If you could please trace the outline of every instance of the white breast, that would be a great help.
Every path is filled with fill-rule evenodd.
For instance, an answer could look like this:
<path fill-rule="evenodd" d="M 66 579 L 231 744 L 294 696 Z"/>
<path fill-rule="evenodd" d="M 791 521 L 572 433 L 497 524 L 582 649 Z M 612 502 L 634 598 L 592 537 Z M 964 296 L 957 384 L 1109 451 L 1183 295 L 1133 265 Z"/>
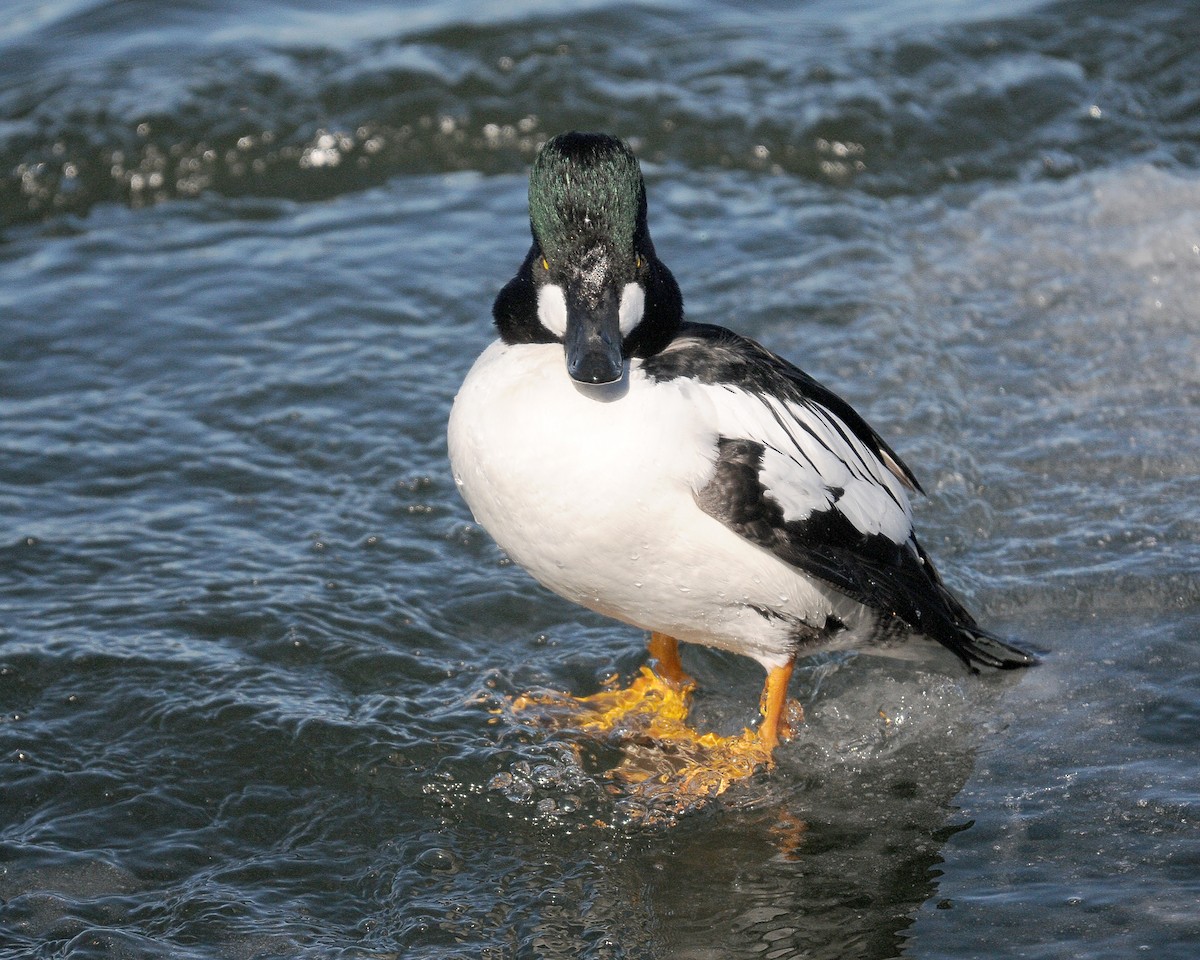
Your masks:
<path fill-rule="evenodd" d="M 577 385 L 567 376 L 561 344 L 506 345 L 496 341 L 477 360 L 455 400 L 449 423 L 449 450 L 456 483 L 475 516 L 508 554 L 548 588 L 577 603 L 643 628 L 753 656 L 769 668 L 786 659 L 789 640 L 783 624 L 763 617 L 757 610 L 778 610 L 819 623 L 835 604 L 828 591 L 813 584 L 766 551 L 744 540 L 698 508 L 694 495 L 710 478 L 717 446 L 712 393 L 684 378 L 659 384 L 642 376 L 635 361 L 624 382 L 599 388 Z"/>

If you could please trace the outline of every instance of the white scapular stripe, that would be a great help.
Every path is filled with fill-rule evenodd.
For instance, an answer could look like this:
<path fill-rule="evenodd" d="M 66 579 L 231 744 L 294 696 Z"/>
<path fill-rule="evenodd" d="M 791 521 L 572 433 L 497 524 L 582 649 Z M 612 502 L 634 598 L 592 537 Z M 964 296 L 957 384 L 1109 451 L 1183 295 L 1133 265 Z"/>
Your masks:
<path fill-rule="evenodd" d="M 911 508 L 905 488 L 892 471 L 831 412 L 817 404 L 790 402 L 774 397 L 762 396 L 726 385 L 712 384 L 705 387 L 712 394 L 721 437 L 744 438 L 764 445 L 760 479 L 768 495 L 781 506 L 786 520 L 805 520 L 814 510 L 837 509 L 863 534 L 882 534 L 900 545 L 912 536 Z"/>

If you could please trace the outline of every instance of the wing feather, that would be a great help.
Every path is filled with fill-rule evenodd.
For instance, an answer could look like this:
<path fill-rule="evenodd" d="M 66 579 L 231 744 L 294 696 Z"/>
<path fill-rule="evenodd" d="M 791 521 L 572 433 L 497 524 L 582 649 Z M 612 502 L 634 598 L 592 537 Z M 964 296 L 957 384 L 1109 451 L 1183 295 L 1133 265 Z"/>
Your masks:
<path fill-rule="evenodd" d="M 912 532 L 911 508 L 906 488 L 876 452 L 872 450 L 831 411 L 812 400 L 787 398 L 740 387 L 731 390 L 723 388 L 719 397 L 714 397 L 715 429 L 720 438 L 748 440 L 764 447 L 760 478 L 769 495 L 781 506 L 785 521 L 803 521 L 815 510 L 833 509 L 841 514 L 860 535 L 882 534 L 898 545 L 908 540 Z"/>
<path fill-rule="evenodd" d="M 722 328 L 690 324 L 668 348 L 643 362 L 645 373 L 659 381 L 685 377 L 710 394 L 716 440 L 714 471 L 695 498 L 702 509 L 741 536 L 761 546 L 803 573 L 826 583 L 875 612 L 884 633 L 899 625 L 937 640 L 965 662 L 1003 668 L 1029 666 L 1036 658 L 980 629 L 964 606 L 949 592 L 914 534 L 908 492 L 921 492 L 915 475 L 849 404 L 803 372 L 755 343 Z"/>

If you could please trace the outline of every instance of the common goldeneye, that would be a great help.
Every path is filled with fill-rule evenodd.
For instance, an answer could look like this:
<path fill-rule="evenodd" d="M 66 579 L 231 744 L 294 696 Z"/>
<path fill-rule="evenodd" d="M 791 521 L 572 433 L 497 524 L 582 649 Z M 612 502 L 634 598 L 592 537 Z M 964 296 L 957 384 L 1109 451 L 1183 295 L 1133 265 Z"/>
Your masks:
<path fill-rule="evenodd" d="M 554 593 L 651 633 L 650 650 L 657 674 L 671 687 L 687 684 L 676 641 L 704 644 L 752 657 L 768 671 L 756 741 L 766 758 L 787 730 L 787 689 L 796 657 L 830 646 L 880 648 L 918 637 L 938 642 L 967 664 L 1006 669 L 1029 666 L 1035 658 L 982 629 L 946 587 L 914 534 L 909 495 L 922 490 L 911 470 L 850 405 L 811 377 L 753 341 L 721 327 L 685 322 L 679 286 L 651 243 L 643 178 L 636 158 L 624 143 L 605 134 L 568 133 L 547 141 L 534 162 L 528 191 L 533 243 L 516 276 L 500 291 L 492 311 L 499 336 L 474 363 L 454 402 L 447 432 L 455 482 L 474 515 L 509 556 Z"/>

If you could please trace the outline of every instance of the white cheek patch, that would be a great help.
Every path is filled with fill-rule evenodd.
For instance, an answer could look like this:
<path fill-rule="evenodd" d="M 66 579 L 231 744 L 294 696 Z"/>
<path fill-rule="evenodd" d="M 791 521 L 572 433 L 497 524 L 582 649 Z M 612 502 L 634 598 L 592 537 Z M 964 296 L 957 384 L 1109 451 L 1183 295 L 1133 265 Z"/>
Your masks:
<path fill-rule="evenodd" d="M 538 320 L 553 335 L 560 338 L 565 336 L 567 321 L 567 311 L 564 291 L 560 286 L 553 284 L 546 284 L 537 289 Z"/>
<path fill-rule="evenodd" d="M 645 292 L 639 283 L 629 283 L 624 286 L 619 307 L 619 328 L 622 335 L 627 336 L 637 325 L 641 320 L 644 314 Z"/>

